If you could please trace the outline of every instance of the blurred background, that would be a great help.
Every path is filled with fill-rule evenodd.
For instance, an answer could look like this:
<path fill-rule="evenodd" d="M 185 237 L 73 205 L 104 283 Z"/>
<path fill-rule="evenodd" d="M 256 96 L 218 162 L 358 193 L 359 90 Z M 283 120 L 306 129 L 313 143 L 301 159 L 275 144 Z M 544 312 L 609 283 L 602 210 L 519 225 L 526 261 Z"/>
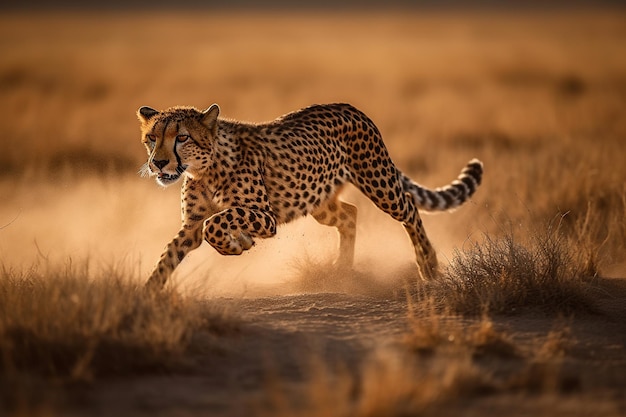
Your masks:
<path fill-rule="evenodd" d="M 2 150 L 0 156 L 0 261 L 7 267 L 23 268 L 52 259 L 89 259 L 100 264 L 127 263 L 145 276 L 179 226 L 178 186 L 162 189 L 136 173 L 146 158 L 135 113 L 142 104 L 161 109 L 180 104 L 203 108 L 218 102 L 224 117 L 259 122 L 314 103 L 350 102 L 377 122 L 397 166 L 417 181 L 433 188 L 453 180 L 467 161 L 475 156 L 485 162 L 485 178 L 472 203 L 452 213 L 425 217 L 427 230 L 444 263 L 469 240 L 515 228 L 524 234 L 560 218 L 571 233 L 584 233 L 600 252 L 604 274 L 624 274 L 626 146 L 626 16 L 620 2 L 506 2 L 425 1 L 363 2 L 285 2 L 202 2 L 128 1 L 86 6 L 70 0 L 59 2 L 34 1 L 2 4 L 0 19 L 0 112 Z M 225 259 L 204 246 L 193 258 L 211 271 L 201 275 L 239 277 L 266 268 L 269 276 L 284 277 L 290 267 L 289 259 L 302 255 L 333 259 L 337 242 L 333 231 L 306 220 L 287 228 L 243 257 Z M 391 270 L 412 261 L 412 250 L 401 226 L 386 218 L 351 189 L 345 197 L 361 208 L 356 266 L 390 265 Z M 185 275 L 197 274 L 198 265 L 189 260 Z"/>

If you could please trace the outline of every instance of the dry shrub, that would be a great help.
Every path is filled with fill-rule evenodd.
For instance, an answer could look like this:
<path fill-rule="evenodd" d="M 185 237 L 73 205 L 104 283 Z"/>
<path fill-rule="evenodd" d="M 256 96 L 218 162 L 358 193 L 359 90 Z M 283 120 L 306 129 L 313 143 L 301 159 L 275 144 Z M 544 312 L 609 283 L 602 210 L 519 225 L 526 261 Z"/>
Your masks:
<path fill-rule="evenodd" d="M 490 374 L 481 371 L 473 362 L 469 355 L 461 355 L 453 359 L 443 356 L 433 358 L 426 362 L 411 358 L 397 352 L 389 352 L 381 351 L 365 365 L 359 392 L 352 416 L 409 416 L 419 414 L 424 414 L 449 400 L 483 395 L 496 389 Z"/>
<path fill-rule="evenodd" d="M 344 417 L 412 416 L 425 414 L 432 408 L 450 399 L 465 398 L 493 390 L 493 384 L 488 375 L 482 372 L 474 365 L 469 357 L 450 359 L 439 358 L 423 363 L 398 351 L 380 349 L 365 360 L 362 368 L 358 374 L 352 374 L 343 369 L 334 369 L 321 361 L 314 362 L 307 380 L 300 386 L 295 388 L 274 380 L 268 387 L 270 403 L 265 405 L 266 414 L 271 416 Z"/>
<path fill-rule="evenodd" d="M 521 309 L 537 307 L 545 312 L 556 313 L 590 312 L 595 310 L 591 294 L 593 279 L 596 275 L 594 252 L 587 242 L 568 237 L 557 224 L 552 223 L 542 232 L 529 233 L 526 239 L 518 238 L 511 229 L 496 239 L 486 234 L 481 242 L 471 243 L 469 247 L 457 253 L 440 279 L 421 290 L 419 294 L 429 294 L 440 302 L 440 306 L 463 314 L 500 313 L 513 313 Z"/>
<path fill-rule="evenodd" d="M 305 254 L 301 258 L 297 258 L 291 261 L 294 270 L 297 274 L 297 279 L 294 284 L 294 290 L 300 292 L 314 293 L 319 292 L 338 292 L 353 293 L 357 292 L 364 287 L 373 285 L 375 281 L 371 275 L 361 273 L 349 268 L 341 268 L 337 266 L 331 261 L 320 262 Z"/>
<path fill-rule="evenodd" d="M 568 349 L 573 343 L 573 338 L 570 327 L 559 323 L 543 338 L 535 340 L 535 344 L 527 355 L 527 362 L 522 370 L 508 379 L 506 387 L 510 390 L 521 390 L 534 393 L 547 393 L 570 392 L 580 387 L 580 382 L 577 375 L 565 372 L 563 363 Z"/>
<path fill-rule="evenodd" d="M 522 336 L 528 342 L 521 346 L 517 344 L 515 334 L 496 329 L 493 320 L 486 315 L 478 320 L 465 319 L 458 316 L 439 313 L 432 308 L 425 314 L 411 316 L 410 322 L 411 328 L 404 340 L 404 346 L 419 357 L 432 362 L 431 366 L 436 367 L 441 361 L 454 368 L 460 363 L 466 363 L 464 368 L 473 370 L 464 377 L 472 377 L 456 381 L 457 391 L 448 391 L 444 393 L 446 401 L 470 394 L 483 395 L 523 392 L 539 395 L 546 395 L 572 392 L 580 387 L 580 377 L 564 367 L 567 351 L 574 342 L 570 327 L 558 320 L 553 329 L 544 335 Z M 474 388 L 457 389 L 462 385 L 462 381 L 469 383 Z"/>
<path fill-rule="evenodd" d="M 303 253 L 302 256 L 291 261 L 293 269 L 296 274 L 296 279 L 291 285 L 293 292 L 317 293 L 334 292 L 370 296 L 396 296 L 404 293 L 403 283 L 415 278 L 415 266 L 411 264 L 408 268 L 396 270 L 391 278 L 369 270 L 360 270 L 338 266 L 334 261 L 319 261 Z"/>
<path fill-rule="evenodd" d="M 488 356 L 494 356 L 504 358 L 511 358 L 518 357 L 520 353 L 510 337 L 495 329 L 493 321 L 487 316 L 483 316 L 480 321 L 470 320 L 454 315 L 438 314 L 433 307 L 426 315 L 413 315 L 410 319 L 410 330 L 405 339 L 405 344 L 409 350 L 414 351 L 422 355 L 445 354 L 455 354 L 460 352 L 464 355 L 468 354 L 472 357 L 477 358 Z"/>
<path fill-rule="evenodd" d="M 431 310 L 432 314 L 411 317 L 411 329 L 400 346 L 378 349 L 364 359 L 358 371 L 351 373 L 343 367 L 333 367 L 321 360 L 314 360 L 303 383 L 297 386 L 275 379 L 266 387 L 269 401 L 265 406 L 266 415 L 279 416 L 337 417 L 352 416 L 359 417 L 435 415 L 448 415 L 444 411 L 447 405 L 460 404 L 483 397 L 521 393 L 541 396 L 570 391 L 576 388 L 576 381 L 562 372 L 563 349 L 571 342 L 567 328 L 553 330 L 544 336 L 537 336 L 532 345 L 523 349 L 516 346 L 511 335 L 495 329 L 493 321 L 486 316 L 471 323 L 458 317 L 444 315 Z"/>
<path fill-rule="evenodd" d="M 351 372 L 341 366 L 333 367 L 323 360 L 313 360 L 303 383 L 295 387 L 278 379 L 272 379 L 267 387 L 269 403 L 265 405 L 269 416 L 316 416 L 335 417 L 354 416 L 358 417 L 436 415 L 442 406 L 451 401 L 465 400 L 491 394 L 508 388 L 508 373 L 505 377 L 495 375 L 489 368 L 480 364 L 486 356 L 493 356 L 500 360 L 521 360 L 522 352 L 517 349 L 508 335 L 495 329 L 493 322 L 487 317 L 472 321 L 456 316 L 441 314 L 432 306 L 418 312 L 414 310 L 409 322 L 411 329 L 400 344 L 377 349 L 364 358 L 357 370 Z"/>
<path fill-rule="evenodd" d="M 236 323 L 221 312 L 197 300 L 180 296 L 171 288 L 155 295 L 144 291 L 141 285 L 129 278 L 128 274 L 114 268 L 92 273 L 86 263 L 80 266 L 48 267 L 42 274 L 35 268 L 26 272 L 2 269 L 0 283 L 0 377 L 10 379 L 21 374 L 36 374 L 68 381 L 89 379 L 96 376 L 119 375 L 148 372 L 159 372 L 182 363 L 180 359 L 190 346 L 194 336 L 202 332 L 214 333 L 236 328 Z"/>

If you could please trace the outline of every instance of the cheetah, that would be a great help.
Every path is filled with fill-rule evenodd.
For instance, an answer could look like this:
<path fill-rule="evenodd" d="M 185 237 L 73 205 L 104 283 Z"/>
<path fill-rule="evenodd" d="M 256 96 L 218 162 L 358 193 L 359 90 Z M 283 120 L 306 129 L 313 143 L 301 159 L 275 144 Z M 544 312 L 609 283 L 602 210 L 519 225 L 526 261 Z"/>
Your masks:
<path fill-rule="evenodd" d="M 379 130 L 369 117 L 349 104 L 315 105 L 286 114 L 272 121 L 258 124 L 240 122 L 219 117 L 220 109 L 216 103 L 203 111 L 190 107 L 173 107 L 161 112 L 149 107 L 141 107 L 137 112 L 141 127 L 141 136 L 149 157 L 141 169 L 142 174 L 155 177 L 158 184 L 168 186 L 183 178 L 181 193 L 182 224 L 180 230 L 166 247 L 146 284 L 147 288 L 161 288 L 186 255 L 205 240 L 222 255 L 239 255 L 253 246 L 256 238 L 269 238 L 275 235 L 277 226 L 309 214 L 323 225 L 336 227 L 339 235 L 339 254 L 336 263 L 338 267 L 351 267 L 354 258 L 357 212 L 356 206 L 339 199 L 340 190 L 348 183 L 353 184 L 379 208 L 403 225 L 414 247 L 419 274 L 425 279 L 434 278 L 437 268 L 437 257 L 427 237 L 418 211 L 440 211 L 453 209 L 467 201 L 474 193 L 481 182 L 484 165 L 474 158 L 464 168 L 458 178 L 442 188 L 428 189 L 414 182 L 394 165 L 383 142 Z"/>

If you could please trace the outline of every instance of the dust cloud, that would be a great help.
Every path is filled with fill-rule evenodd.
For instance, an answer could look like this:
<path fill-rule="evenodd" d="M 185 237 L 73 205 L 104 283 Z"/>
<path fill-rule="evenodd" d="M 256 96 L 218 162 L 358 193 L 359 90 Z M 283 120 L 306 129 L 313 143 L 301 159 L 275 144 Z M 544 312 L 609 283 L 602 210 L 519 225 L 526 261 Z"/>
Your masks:
<path fill-rule="evenodd" d="M 147 277 L 165 245 L 177 232 L 179 225 L 179 186 L 162 189 L 144 178 L 116 178 L 88 179 L 76 182 L 53 184 L 39 183 L 34 190 L 8 184 L 0 185 L 11 201 L 0 210 L 0 220 L 5 226 L 0 231 L 0 260 L 14 267 L 31 268 L 33 264 L 79 262 L 88 261 L 91 265 L 124 267 L 141 281 Z M 354 188 L 348 187 L 341 197 L 359 207 L 354 270 L 339 271 L 331 265 L 338 252 L 338 236 L 334 228 L 322 226 L 309 216 L 279 227 L 276 236 L 270 239 L 257 239 L 255 247 L 240 256 L 228 257 L 220 255 L 206 243 L 188 255 L 173 276 L 172 283 L 183 291 L 213 297 L 250 297 L 311 292 L 327 292 L 372 293 L 391 286 L 401 288 L 405 279 L 415 273 L 413 249 L 402 225 L 380 211 Z M 446 225 L 447 214 L 424 217 L 425 225 L 444 265 L 449 257 L 455 242 L 459 241 Z"/>

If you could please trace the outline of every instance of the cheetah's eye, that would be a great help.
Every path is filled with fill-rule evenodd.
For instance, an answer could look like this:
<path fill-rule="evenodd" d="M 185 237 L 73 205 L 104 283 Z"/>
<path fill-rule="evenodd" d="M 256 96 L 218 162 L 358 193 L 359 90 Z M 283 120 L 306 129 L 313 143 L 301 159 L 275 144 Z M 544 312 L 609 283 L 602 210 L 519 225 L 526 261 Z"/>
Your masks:
<path fill-rule="evenodd" d="M 182 143 L 186 141 L 190 136 L 188 135 L 178 135 L 176 138 L 177 142 Z"/>
<path fill-rule="evenodd" d="M 150 135 L 146 135 L 147 140 L 151 142 L 155 142 L 156 140 L 156 136 L 154 135 L 148 134 Z"/>

